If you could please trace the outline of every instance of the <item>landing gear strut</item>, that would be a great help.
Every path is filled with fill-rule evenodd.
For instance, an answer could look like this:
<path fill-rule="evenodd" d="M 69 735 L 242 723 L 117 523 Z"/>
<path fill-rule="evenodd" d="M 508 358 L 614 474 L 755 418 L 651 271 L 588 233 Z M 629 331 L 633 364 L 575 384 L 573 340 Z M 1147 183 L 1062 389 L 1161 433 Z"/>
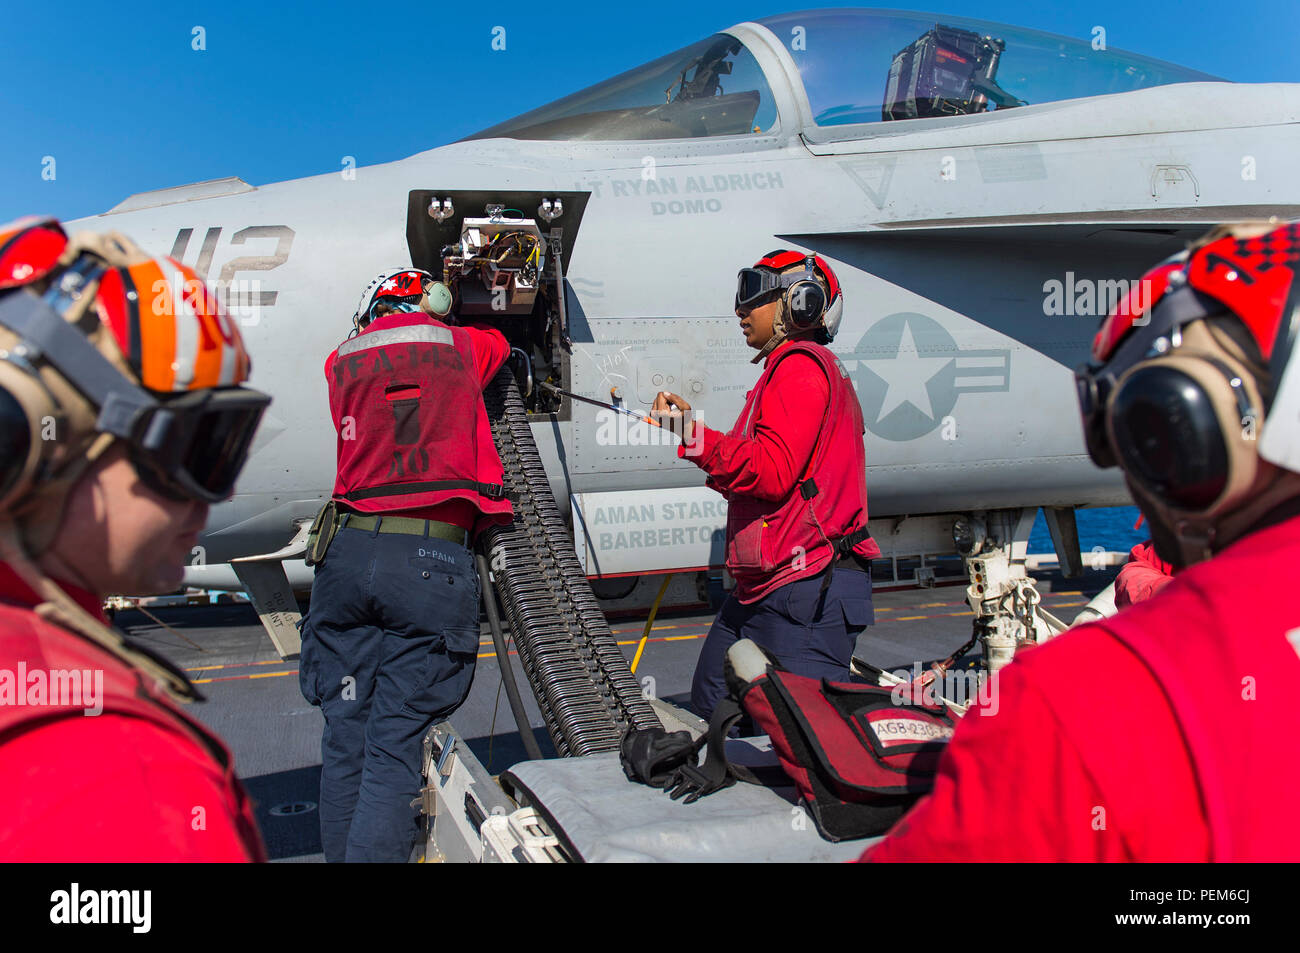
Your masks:
<path fill-rule="evenodd" d="M 988 673 L 992 674 L 1010 662 L 1019 647 L 1043 642 L 1066 629 L 1066 624 L 1042 608 L 1040 595 L 1026 569 L 1028 538 L 1036 513 L 1033 509 L 991 512 L 987 514 L 960 518 L 954 523 L 953 536 L 959 552 L 964 556 L 969 579 L 965 597 L 975 616 L 975 633 L 982 643 Z"/>

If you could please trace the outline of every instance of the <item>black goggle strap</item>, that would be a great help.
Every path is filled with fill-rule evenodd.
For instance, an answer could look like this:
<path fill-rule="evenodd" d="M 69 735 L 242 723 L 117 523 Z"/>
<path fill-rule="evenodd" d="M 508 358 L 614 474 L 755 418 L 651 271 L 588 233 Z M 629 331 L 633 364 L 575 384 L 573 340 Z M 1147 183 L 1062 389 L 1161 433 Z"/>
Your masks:
<path fill-rule="evenodd" d="M 106 269 L 85 255 L 63 273 L 43 298 L 21 293 L 11 293 L 0 298 L 0 324 L 20 337 L 29 351 L 28 360 L 43 358 L 99 409 L 97 430 L 127 440 L 133 440 L 141 418 L 160 405 L 148 393 L 127 378 L 62 316 Z M 152 419 L 143 440 L 144 447 L 157 447 L 170 425 L 170 416 L 163 413 Z"/>

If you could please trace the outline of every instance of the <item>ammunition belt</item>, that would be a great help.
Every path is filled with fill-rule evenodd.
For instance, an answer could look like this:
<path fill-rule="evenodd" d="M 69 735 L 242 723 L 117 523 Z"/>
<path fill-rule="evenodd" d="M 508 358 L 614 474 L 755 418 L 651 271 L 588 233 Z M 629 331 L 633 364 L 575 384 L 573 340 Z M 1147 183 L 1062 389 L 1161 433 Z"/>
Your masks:
<path fill-rule="evenodd" d="M 504 467 L 504 485 L 514 501 L 514 524 L 489 528 L 484 534 L 495 584 L 525 671 L 558 754 L 565 756 L 617 750 L 627 729 L 660 727 L 659 719 L 645 698 L 608 626 L 575 553 L 573 541 L 552 494 L 512 371 L 506 366 L 486 388 L 484 395 L 494 441 Z"/>

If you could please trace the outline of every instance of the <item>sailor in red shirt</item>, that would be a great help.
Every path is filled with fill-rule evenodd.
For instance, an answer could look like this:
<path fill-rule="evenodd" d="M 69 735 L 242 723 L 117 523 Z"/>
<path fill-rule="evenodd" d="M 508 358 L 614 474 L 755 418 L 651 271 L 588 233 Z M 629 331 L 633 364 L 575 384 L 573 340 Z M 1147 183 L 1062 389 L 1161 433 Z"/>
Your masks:
<path fill-rule="evenodd" d="M 934 789 L 863 860 L 1300 861 L 1300 832 L 1293 821 L 1300 805 L 1300 766 L 1279 741 L 1300 733 L 1293 689 L 1300 677 L 1300 590 L 1289 584 L 1300 561 L 1300 475 L 1282 455 L 1263 456 L 1261 442 L 1275 413 L 1278 427 L 1294 426 L 1297 408 L 1274 407 L 1279 384 L 1296 347 L 1300 226 L 1254 223 L 1215 229 L 1189 251 L 1144 276 L 1145 300 L 1127 300 L 1104 323 L 1093 346 L 1094 363 L 1077 371 L 1087 450 L 1096 464 L 1123 467 L 1132 494 L 1149 522 L 1157 555 L 1178 572 L 1156 595 L 1104 621 L 1084 626 L 1021 653 L 998 674 L 989 701 L 964 716 L 944 757 Z"/>
<path fill-rule="evenodd" d="M 1133 547 L 1128 561 L 1120 570 L 1116 578 L 1114 592 L 1116 609 L 1120 609 L 1151 597 L 1172 579 L 1173 568 L 1156 554 L 1153 543 L 1149 540 Z"/>
<path fill-rule="evenodd" d="M 469 694 L 478 652 L 479 579 L 470 547 L 476 533 L 487 525 L 512 521 L 511 505 L 502 492 L 503 467 L 493 443 L 482 392 L 508 358 L 510 347 L 499 330 L 455 326 L 451 318 L 452 294 L 428 272 L 404 269 L 379 275 L 366 290 L 354 319 L 355 330 L 325 361 L 331 414 L 337 433 L 337 476 L 330 507 L 341 513 L 338 530 L 317 566 L 310 608 L 304 624 L 300 679 L 303 695 L 324 714 L 320 814 L 323 850 L 327 861 L 406 862 L 419 833 L 412 804 L 421 786 L 422 739 L 431 725 L 453 713 Z"/>
<path fill-rule="evenodd" d="M 80 233 L 70 241 L 54 220 L 28 219 L 0 228 L 0 483 L 0 790 L 0 861 L 261 861 L 267 859 L 247 798 L 224 744 L 176 704 L 202 698 L 181 672 L 113 631 L 99 608 L 109 594 L 175 592 L 211 504 L 229 497 L 269 398 L 241 386 L 251 367 L 240 334 L 193 271 L 171 259 L 151 259 L 121 235 Z"/>
<path fill-rule="evenodd" d="M 722 670 L 726 650 L 739 639 L 750 638 L 773 653 L 791 672 L 846 681 L 857 637 L 873 620 L 869 560 L 881 553 L 867 532 L 864 427 L 859 400 L 845 370 L 826 345 L 835 337 L 844 298 L 835 274 L 822 257 L 797 251 L 777 250 L 739 273 L 735 309 L 748 344 L 766 364 L 736 423 L 726 435 L 692 420 L 691 405 L 673 393 L 658 394 L 652 412 L 684 436 L 678 455 L 695 463 L 708 474 L 707 484 L 728 498 L 726 567 L 737 582 L 706 637 L 693 679 L 691 707 L 706 719 L 726 690 Z"/>

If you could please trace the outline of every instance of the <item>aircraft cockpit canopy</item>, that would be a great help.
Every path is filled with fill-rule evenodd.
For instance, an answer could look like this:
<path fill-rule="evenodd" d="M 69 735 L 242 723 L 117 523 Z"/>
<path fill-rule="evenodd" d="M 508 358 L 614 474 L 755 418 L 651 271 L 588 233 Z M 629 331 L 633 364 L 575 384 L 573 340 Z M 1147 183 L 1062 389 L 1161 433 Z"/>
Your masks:
<path fill-rule="evenodd" d="M 686 48 L 476 134 L 469 139 L 506 138 L 541 140 L 643 140 L 693 138 L 749 134 L 770 130 L 777 116 L 770 88 L 753 54 L 737 39 L 726 34 L 716 34 Z"/>
<path fill-rule="evenodd" d="M 758 21 L 790 55 L 799 76 L 808 104 L 816 127 L 967 115 L 1177 83 L 1219 81 L 1217 77 L 1138 55 L 1110 49 L 1101 26 L 1084 40 L 954 16 L 866 9 L 834 9 L 788 13 Z M 508 138 L 531 140 L 646 140 L 755 135 L 773 132 L 779 119 L 774 85 L 789 103 L 785 70 L 769 78 L 746 44 L 726 31 L 485 130 L 469 139 Z M 734 30 L 754 42 L 771 42 L 750 28 Z"/>
<path fill-rule="evenodd" d="M 1218 81 L 1216 77 L 1135 54 L 1109 49 L 1105 33 L 1095 31 L 1087 39 L 1075 39 L 1022 28 L 952 16 L 865 9 L 800 11 L 760 20 L 790 52 L 798 69 L 817 127 L 980 113 L 1025 105 L 1124 92 L 1172 83 Z"/>

